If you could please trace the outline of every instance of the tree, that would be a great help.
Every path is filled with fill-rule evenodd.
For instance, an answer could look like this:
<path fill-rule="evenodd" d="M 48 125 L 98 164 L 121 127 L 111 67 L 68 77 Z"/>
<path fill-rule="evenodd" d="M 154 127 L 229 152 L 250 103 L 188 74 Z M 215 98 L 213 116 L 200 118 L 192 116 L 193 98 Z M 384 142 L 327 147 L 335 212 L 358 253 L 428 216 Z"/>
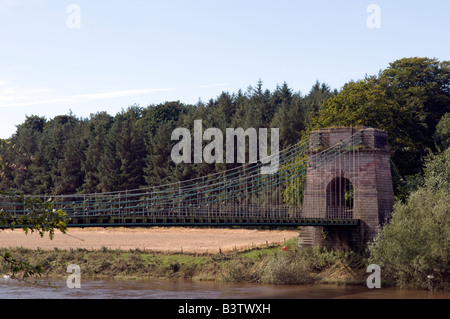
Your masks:
<path fill-rule="evenodd" d="M 157 130 L 155 135 L 150 142 L 150 151 L 146 159 L 146 165 L 144 169 L 145 175 L 145 181 L 148 186 L 156 186 L 166 184 L 172 181 L 175 165 L 171 159 L 171 150 L 169 141 L 171 140 L 171 133 L 174 128 L 174 124 L 165 122 L 165 125 L 161 125 Z"/>
<path fill-rule="evenodd" d="M 305 120 L 302 115 L 303 101 L 299 93 L 294 95 L 285 82 L 281 87 L 277 87 L 272 96 L 272 103 L 276 104 L 276 111 L 273 116 L 270 125 L 273 128 L 279 128 L 280 132 L 280 148 L 282 149 L 293 144 L 297 143 L 301 135 L 301 131 L 305 129 Z"/>
<path fill-rule="evenodd" d="M 37 142 L 37 150 L 34 155 L 33 160 L 28 169 L 31 176 L 27 183 L 33 184 L 33 191 L 30 193 L 35 195 L 44 194 L 51 194 L 53 189 L 53 182 L 51 174 L 51 160 L 47 153 L 47 148 L 50 142 L 50 139 L 47 132 L 45 130 Z"/>
<path fill-rule="evenodd" d="M 420 160 L 426 155 L 429 149 L 435 151 L 433 136 L 435 132 L 437 124 L 444 114 L 450 111 L 450 61 L 445 61 L 441 62 L 436 59 L 422 58 L 415 57 L 402 59 L 392 62 L 379 76 L 379 83 L 383 88 L 388 99 L 393 101 L 404 110 L 401 115 L 406 116 L 407 121 L 400 122 L 400 128 L 404 130 L 408 135 L 413 136 L 414 147 Z"/>
<path fill-rule="evenodd" d="M 117 143 L 122 127 L 122 122 L 120 116 L 117 114 L 104 142 L 103 153 L 101 156 L 98 168 L 99 178 L 99 184 L 97 188 L 102 192 L 111 192 L 120 190 L 119 186 L 122 184 L 121 175 L 121 161 L 118 155 L 117 148 Z"/>
<path fill-rule="evenodd" d="M 436 131 L 434 135 L 434 139 L 438 149 L 443 150 L 449 147 L 450 145 L 450 113 L 446 113 L 440 120 L 436 127 Z"/>
<path fill-rule="evenodd" d="M 69 171 L 77 173 L 80 171 L 71 171 L 70 166 L 81 161 L 81 156 L 73 159 L 68 157 L 67 151 L 72 152 L 76 152 L 79 150 L 74 150 L 68 146 L 70 140 L 73 145 L 78 143 L 74 142 L 79 138 L 82 131 L 81 122 L 73 114 L 57 116 L 46 123 L 42 137 L 41 149 L 40 150 L 41 155 L 46 162 L 48 170 L 41 173 L 49 176 L 52 183 L 48 185 L 47 193 L 59 194 L 75 190 L 66 183 Z M 64 161 L 66 161 L 66 165 L 63 165 Z"/>
<path fill-rule="evenodd" d="M 236 105 L 234 101 L 232 96 L 227 92 L 222 92 L 220 96 L 218 97 L 217 102 L 217 106 L 218 112 L 222 117 L 223 115 L 223 121 L 222 125 L 217 126 L 222 129 L 226 127 L 231 123 L 234 116 L 236 112 Z"/>
<path fill-rule="evenodd" d="M 332 92 L 329 86 L 325 83 L 321 83 L 317 81 L 313 86 L 309 92 L 304 98 L 303 106 L 304 105 L 302 114 L 305 121 L 305 125 L 308 127 L 312 118 L 313 118 L 322 107 L 325 101 L 332 97 L 336 96 L 339 93 L 335 90 L 336 91 Z"/>
<path fill-rule="evenodd" d="M 425 159 L 424 170 L 424 186 L 433 190 L 445 190 L 450 193 L 450 146 L 447 149 L 434 155 L 435 154 L 431 154 Z"/>
<path fill-rule="evenodd" d="M 116 151 L 121 163 L 120 170 L 120 178 L 121 184 L 118 185 L 120 190 L 132 189 L 136 189 L 144 184 L 143 171 L 145 165 L 146 149 L 144 138 L 143 124 L 140 120 L 142 116 L 140 107 L 134 106 L 128 109 L 127 111 L 122 113 L 122 123 L 121 130 L 116 141 Z"/>
<path fill-rule="evenodd" d="M 388 131 L 390 149 L 394 150 L 393 162 L 400 176 L 394 185 L 397 193 L 402 186 L 402 181 L 405 177 L 421 173 L 423 160 L 429 150 L 436 151 L 433 137 L 438 121 L 445 113 L 450 111 L 450 65 L 448 61 L 440 62 L 435 59 L 421 58 L 406 58 L 394 62 L 386 69 L 381 71 L 378 76 L 369 76 L 362 80 L 345 84 L 339 94 L 325 101 L 322 108 L 312 122 L 312 128 L 320 128 L 334 126 L 370 126 Z"/>
<path fill-rule="evenodd" d="M 60 172 L 60 179 L 55 185 L 55 193 L 60 194 L 72 194 L 78 192 L 81 188 L 83 184 L 84 179 L 84 175 L 82 169 L 82 164 L 84 161 L 84 155 L 85 143 L 80 139 L 76 138 L 72 138 L 66 142 L 66 146 L 63 152 L 64 156 L 58 163 L 58 168 Z"/>
<path fill-rule="evenodd" d="M 178 101 L 173 101 L 171 102 L 166 102 L 155 106 L 151 105 L 142 111 L 143 122 L 145 123 L 146 138 L 151 138 L 151 136 L 155 135 L 158 127 L 169 121 L 178 122 L 182 115 L 186 114 L 187 110 L 186 106 Z"/>
<path fill-rule="evenodd" d="M 391 221 L 383 227 L 375 241 L 369 246 L 370 262 L 378 265 L 382 268 L 386 278 L 393 280 L 401 286 L 411 286 L 419 288 L 426 288 L 431 284 L 431 289 L 450 290 L 449 280 L 450 275 L 448 264 L 450 257 L 450 209 L 448 202 L 450 195 L 450 147 L 438 155 L 431 155 L 426 159 L 425 178 L 425 185 L 409 195 L 405 203 L 399 202 L 395 205 Z M 428 276 L 433 276 L 431 282 Z"/>
<path fill-rule="evenodd" d="M 269 101 L 266 97 L 270 96 L 270 92 L 264 92 L 262 88 L 262 82 L 260 79 L 257 84 L 256 88 L 249 86 L 246 93 L 244 95 L 240 90 L 236 99 L 236 111 L 235 116 L 232 122 L 232 127 L 241 127 L 245 129 L 252 127 L 255 128 L 264 127 L 265 121 L 267 116 L 268 115 L 264 114 L 268 105 Z"/>
<path fill-rule="evenodd" d="M 0 189 L 10 189 L 14 188 L 14 166 L 11 164 L 13 160 L 14 156 L 11 150 L 12 145 L 10 141 L 1 139 L 0 142 L 0 158 L 1 162 L 0 167 Z"/>
<path fill-rule="evenodd" d="M 5 164 L 4 163 L 5 174 L 10 174 L 9 178 L 11 181 L 10 187 L 24 192 L 29 194 L 34 191 L 34 185 L 32 182 L 32 172 L 29 167 L 33 164 L 34 158 L 38 148 L 38 141 L 42 133 L 46 121 L 45 118 L 34 116 L 27 116 L 25 122 L 17 126 L 16 133 L 10 138 L 9 142 L 4 144 L 5 150 L 4 156 Z"/>
<path fill-rule="evenodd" d="M 99 167 L 103 153 L 104 153 L 105 141 L 113 122 L 113 118 L 105 112 L 101 112 L 96 114 L 91 114 L 87 129 L 88 130 L 87 141 L 87 145 L 85 153 L 85 159 L 82 164 L 82 169 L 84 176 L 84 182 L 81 190 L 86 193 L 91 193 L 100 192 L 101 190 L 100 182 L 101 178 L 99 170 Z"/>

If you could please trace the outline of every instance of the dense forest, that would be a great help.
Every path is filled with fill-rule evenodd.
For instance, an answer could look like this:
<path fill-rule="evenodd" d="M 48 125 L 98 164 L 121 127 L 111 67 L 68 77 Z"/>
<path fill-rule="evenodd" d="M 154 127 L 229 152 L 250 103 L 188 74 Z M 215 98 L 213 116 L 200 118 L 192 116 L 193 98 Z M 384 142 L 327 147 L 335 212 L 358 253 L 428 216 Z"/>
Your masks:
<path fill-rule="evenodd" d="M 175 164 L 170 157 L 171 150 L 176 141 L 171 141 L 171 132 L 177 127 L 185 127 L 192 130 L 194 120 L 201 118 L 204 128 L 216 127 L 224 131 L 228 127 L 280 128 L 280 149 L 295 143 L 311 129 L 334 126 L 370 126 L 388 131 L 390 148 L 394 151 L 392 159 L 392 169 L 397 197 L 402 198 L 423 182 L 423 162 L 426 155 L 448 146 L 449 122 L 450 102 L 450 62 L 427 58 L 405 58 L 392 63 L 377 75 L 370 76 L 358 81 L 350 81 L 339 90 L 333 90 L 325 83 L 316 82 L 306 95 L 296 91 L 283 82 L 272 91 L 264 88 L 261 80 L 246 89 L 231 93 L 225 92 L 207 102 L 199 101 L 195 106 L 176 101 L 142 107 L 136 105 L 130 106 L 114 116 L 104 112 L 93 113 L 87 118 L 79 118 L 73 114 L 63 115 L 50 119 L 37 115 L 28 115 L 10 139 L 0 141 L 0 189 L 9 189 L 29 194 L 60 194 L 104 192 L 137 188 L 156 185 L 203 176 L 238 164 Z"/>
<path fill-rule="evenodd" d="M 280 127 L 280 149 L 299 140 L 303 131 L 310 125 L 311 115 L 315 114 L 324 101 L 335 95 L 326 84 L 316 83 L 306 96 L 296 93 L 285 83 L 272 92 L 263 89 L 263 84 L 260 80 L 255 87 L 250 86 L 245 92 L 240 91 L 232 94 L 225 92 L 205 103 L 200 101 L 195 105 L 184 104 L 178 101 L 143 107 L 134 105 L 113 116 L 104 112 L 93 114 L 88 118 L 79 118 L 72 114 L 58 116 L 50 120 L 36 115 L 28 116 L 10 139 L 1 141 L 0 157 L 3 169 L 0 181 L 0 188 L 17 190 L 29 194 L 56 194 L 104 192 L 129 189 L 162 184 L 206 175 L 234 164 L 175 164 L 170 157 L 171 150 L 176 141 L 171 141 L 171 133 L 177 127 L 193 128 L 194 120 L 201 119 L 204 129 L 215 126 L 223 131 L 229 127 L 257 128 L 266 127 Z"/>

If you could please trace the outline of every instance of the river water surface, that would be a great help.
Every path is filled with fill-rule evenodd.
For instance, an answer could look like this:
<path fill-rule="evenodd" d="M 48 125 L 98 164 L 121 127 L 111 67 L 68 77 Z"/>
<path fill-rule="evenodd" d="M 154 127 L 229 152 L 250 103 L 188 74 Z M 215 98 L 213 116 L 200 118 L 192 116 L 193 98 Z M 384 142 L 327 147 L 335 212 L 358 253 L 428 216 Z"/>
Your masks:
<path fill-rule="evenodd" d="M 388 299 L 450 299 L 450 292 L 433 292 L 418 290 L 404 290 L 393 288 L 370 289 L 362 285 L 322 285 L 300 286 L 266 285 L 243 283 L 226 283 L 193 281 L 147 280 L 115 280 L 111 279 L 93 280 L 81 280 L 80 288 L 68 288 L 65 279 L 50 279 L 46 281 L 39 281 L 44 285 L 50 283 L 50 287 L 29 284 L 10 279 L 0 278 L 0 299 L 89 299 L 93 298 L 100 299 L 251 299 L 263 299 L 267 298 L 274 299 L 326 299 L 330 298 L 359 299 L 375 299 L 379 298 Z"/>

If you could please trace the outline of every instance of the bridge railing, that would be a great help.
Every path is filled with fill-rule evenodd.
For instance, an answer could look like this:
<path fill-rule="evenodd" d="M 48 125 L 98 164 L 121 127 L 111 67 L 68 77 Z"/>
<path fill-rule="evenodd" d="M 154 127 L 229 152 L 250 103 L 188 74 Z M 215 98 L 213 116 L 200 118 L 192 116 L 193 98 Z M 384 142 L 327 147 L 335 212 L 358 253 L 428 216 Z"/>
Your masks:
<path fill-rule="evenodd" d="M 327 207 L 326 212 L 326 218 L 333 219 L 353 219 L 353 209 L 349 208 L 346 206 L 336 206 L 334 207 Z"/>

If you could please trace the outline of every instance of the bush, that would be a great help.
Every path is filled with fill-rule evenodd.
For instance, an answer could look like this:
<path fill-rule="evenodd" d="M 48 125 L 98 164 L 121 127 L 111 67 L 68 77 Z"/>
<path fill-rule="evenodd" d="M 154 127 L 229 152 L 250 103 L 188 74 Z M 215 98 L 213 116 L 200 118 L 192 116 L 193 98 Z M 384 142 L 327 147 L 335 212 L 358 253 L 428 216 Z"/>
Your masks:
<path fill-rule="evenodd" d="M 257 274 L 252 269 L 253 264 L 250 258 L 244 257 L 236 257 L 231 260 L 224 263 L 223 268 L 221 274 L 223 280 L 231 282 L 253 281 L 257 281 L 259 279 Z"/>
<path fill-rule="evenodd" d="M 376 240 L 369 246 L 370 262 L 379 265 L 386 276 L 392 279 L 399 285 L 403 287 L 408 286 L 441 290 L 450 290 L 449 278 L 450 240 L 450 208 L 449 204 L 450 194 L 450 147 L 442 152 L 428 157 L 425 164 L 425 185 L 409 195 L 406 203 L 396 203 L 392 219 L 380 232 Z"/>
<path fill-rule="evenodd" d="M 422 188 L 412 193 L 405 204 L 397 203 L 390 223 L 383 228 L 374 242 L 369 247 L 370 255 L 370 262 L 380 266 L 384 275 L 393 280 L 401 287 L 411 286 L 418 288 L 426 288 L 431 284 L 431 289 L 449 290 L 449 268 L 448 264 L 450 256 L 450 223 L 449 192 L 445 190 L 436 190 L 429 188 Z M 433 282 L 429 282 L 428 276 L 434 276 Z"/>
<path fill-rule="evenodd" d="M 307 284 L 314 282 L 314 277 L 311 273 L 313 268 L 310 260 L 304 257 L 296 251 L 291 251 L 287 252 L 278 252 L 269 258 L 265 266 L 261 280 L 261 282 L 271 284 L 284 285 Z"/>
<path fill-rule="evenodd" d="M 426 158 L 424 176 L 425 174 L 425 186 L 434 190 L 450 191 L 450 148 L 448 148 L 442 152 L 435 155 L 433 153 Z"/>

